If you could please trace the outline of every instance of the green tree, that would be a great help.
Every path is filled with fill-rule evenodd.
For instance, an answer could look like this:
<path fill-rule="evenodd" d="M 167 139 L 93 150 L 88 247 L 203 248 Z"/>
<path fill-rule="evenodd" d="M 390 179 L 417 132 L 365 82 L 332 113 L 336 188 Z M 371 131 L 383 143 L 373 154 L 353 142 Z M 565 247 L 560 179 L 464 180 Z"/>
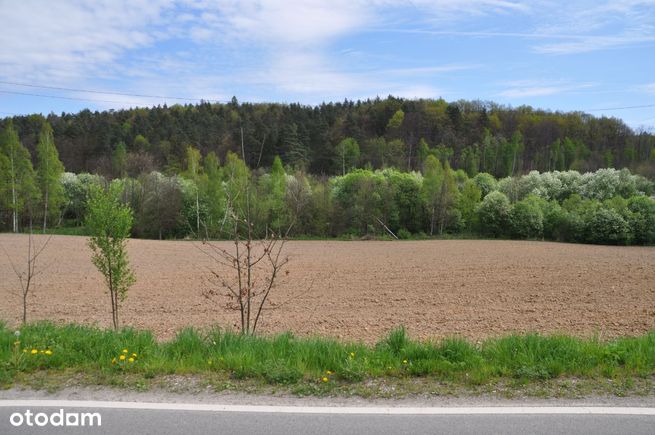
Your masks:
<path fill-rule="evenodd" d="M 464 185 L 461 193 L 458 198 L 457 204 L 457 208 L 459 211 L 466 227 L 470 230 L 475 229 L 477 222 L 477 217 L 475 210 L 481 199 L 481 190 L 473 180 L 468 180 Z"/>
<path fill-rule="evenodd" d="M 405 118 L 405 114 L 402 109 L 398 109 L 392 116 L 389 120 L 386 127 L 388 133 L 393 136 L 396 136 Z"/>
<path fill-rule="evenodd" d="M 437 214 L 439 203 L 439 198 L 444 175 L 442 166 L 438 159 L 432 155 L 428 155 L 424 164 L 424 174 L 421 192 L 427 210 L 429 214 L 430 235 L 434 234 L 435 225 L 437 220 Z"/>
<path fill-rule="evenodd" d="M 287 226 L 288 216 L 286 204 L 287 176 L 279 156 L 276 156 L 273 162 L 270 175 L 268 177 L 268 182 L 265 188 L 265 200 L 269 214 L 267 222 L 276 232 Z"/>
<path fill-rule="evenodd" d="M 634 237 L 634 242 L 640 244 L 655 244 L 655 199 L 644 196 L 633 196 L 628 201 L 628 208 L 631 213 L 629 221 Z"/>
<path fill-rule="evenodd" d="M 54 141 L 52 127 L 46 121 L 42 128 L 37 146 L 37 164 L 36 173 L 43 203 L 43 232 L 45 233 L 47 227 L 48 217 L 57 218 L 65 201 L 64 188 L 61 182 L 61 177 L 64 172 L 64 167 L 59 158 L 58 152 L 55 146 Z"/>
<path fill-rule="evenodd" d="M 112 313 L 112 323 L 115 330 L 119 328 L 119 306 L 126 298 L 128 289 L 135 283 L 135 276 L 130 267 L 126 249 L 126 245 L 133 222 L 132 210 L 128 206 L 121 203 L 119 199 L 120 193 L 113 188 L 108 191 L 95 187 L 91 191 L 88 203 L 88 211 L 85 221 L 86 226 L 91 235 L 88 244 L 92 251 L 92 262 L 103 275 L 110 294 Z"/>
<path fill-rule="evenodd" d="M 507 233 L 508 227 L 510 220 L 511 206 L 509 200 L 506 195 L 498 191 L 493 191 L 486 196 L 477 208 L 476 212 L 478 216 L 481 232 L 486 235 L 498 237 Z"/>
<path fill-rule="evenodd" d="M 442 182 L 439 191 L 437 206 L 437 221 L 439 234 L 442 234 L 444 230 L 453 220 L 454 216 L 452 212 L 458 198 L 458 191 L 456 182 L 454 177 L 454 173 L 447 162 L 444 162 Z"/>
<path fill-rule="evenodd" d="M 186 150 L 187 168 L 185 175 L 188 178 L 193 181 L 194 185 L 196 228 L 196 238 L 200 239 L 200 221 L 201 223 L 200 214 L 200 191 L 199 186 L 202 155 L 201 157 L 200 151 L 192 146 L 187 146 Z"/>
<path fill-rule="evenodd" d="M 511 210 L 510 221 L 511 232 L 513 237 L 523 239 L 539 239 L 543 237 L 544 227 L 544 216 L 537 197 L 529 196 L 528 197 L 514 204 Z"/>
<path fill-rule="evenodd" d="M 587 224 L 587 232 L 590 243 L 620 245 L 627 244 L 631 241 L 632 233 L 630 226 L 626 220 L 622 217 L 620 213 L 610 208 L 601 207 L 593 214 Z"/>
<path fill-rule="evenodd" d="M 203 187 L 203 193 L 207 202 L 207 222 L 206 224 L 213 237 L 219 235 L 221 230 L 221 225 L 225 222 L 226 202 L 225 192 L 223 184 L 223 175 L 219 160 L 216 154 L 213 151 L 208 153 L 204 160 L 203 164 L 205 177 Z"/>
<path fill-rule="evenodd" d="M 472 179 L 480 189 L 482 198 L 491 192 L 498 189 L 498 183 L 494 176 L 485 172 L 481 172 L 476 174 Z"/>
<path fill-rule="evenodd" d="M 38 190 L 36 186 L 35 175 L 29 152 L 21 143 L 11 121 L 10 120 L 0 136 L 0 155 L 4 156 L 0 160 L 0 182 L 1 193 L 0 198 L 4 203 L 4 207 L 10 210 L 12 218 L 12 231 L 17 233 L 19 229 L 20 215 L 27 210 L 31 217 L 35 203 L 38 199 Z"/>
<path fill-rule="evenodd" d="M 127 153 L 126 144 L 122 141 L 117 144 L 115 149 L 112 154 L 112 165 L 114 173 L 118 178 L 124 178 L 127 174 Z"/>
<path fill-rule="evenodd" d="M 354 138 L 348 137 L 343 140 L 338 144 L 337 149 L 338 160 L 342 170 L 342 175 L 345 175 L 347 170 L 349 171 L 355 168 L 360 156 L 360 150 L 358 142 Z"/>

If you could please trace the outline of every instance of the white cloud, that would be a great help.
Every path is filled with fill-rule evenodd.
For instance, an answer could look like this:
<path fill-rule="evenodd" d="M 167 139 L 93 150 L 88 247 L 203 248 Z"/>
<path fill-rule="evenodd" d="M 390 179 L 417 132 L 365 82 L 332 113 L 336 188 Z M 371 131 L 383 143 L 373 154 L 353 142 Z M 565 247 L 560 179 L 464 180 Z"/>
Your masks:
<path fill-rule="evenodd" d="M 655 95 L 655 82 L 647 84 L 639 87 L 640 90 L 645 92 L 649 94 Z"/>
<path fill-rule="evenodd" d="M 163 0 L 103 0 L 90 3 L 79 1 L 58 1 L 54 2 L 27 0 L 19 2 L 0 2 L 0 13 L 4 27 L 0 35 L 0 75 L 5 78 L 20 79 L 24 81 L 61 82 L 83 79 L 101 72 L 110 73 L 113 62 L 117 61 L 128 51 L 150 46 L 156 41 L 152 31 L 162 20 L 163 15 L 170 3 Z"/>
<path fill-rule="evenodd" d="M 495 95 L 502 97 L 519 99 L 533 97 L 548 96 L 578 91 L 595 86 L 589 83 L 575 84 L 556 82 L 548 82 L 527 80 L 510 82 L 506 84 L 507 88 Z"/>
<path fill-rule="evenodd" d="M 655 41 L 655 0 L 614 0 L 601 2 L 596 1 L 586 2 L 579 2 L 573 1 L 568 3 L 550 5 L 552 13 L 545 11 L 545 15 L 552 17 L 534 30 L 538 33 L 560 39 L 569 39 L 564 41 L 537 45 L 533 47 L 536 52 L 551 54 L 571 54 L 626 47 Z"/>

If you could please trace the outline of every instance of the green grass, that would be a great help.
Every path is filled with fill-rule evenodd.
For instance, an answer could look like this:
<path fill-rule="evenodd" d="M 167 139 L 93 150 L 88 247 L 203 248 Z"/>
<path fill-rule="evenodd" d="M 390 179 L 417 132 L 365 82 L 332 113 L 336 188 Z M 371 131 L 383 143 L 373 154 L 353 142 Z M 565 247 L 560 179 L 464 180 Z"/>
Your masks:
<path fill-rule="evenodd" d="M 608 341 L 578 339 L 566 336 L 514 335 L 485 341 L 478 345 L 459 339 L 448 339 L 436 342 L 420 342 L 409 339 L 401 326 L 375 345 L 343 342 L 324 338 L 297 338 L 289 333 L 273 336 L 245 336 L 217 329 L 206 331 L 184 329 L 171 341 L 159 343 L 150 332 L 125 329 L 117 332 L 79 325 L 56 326 L 50 323 L 34 323 L 21 328 L 18 343 L 13 331 L 0 324 L 0 385 L 8 386 L 30 377 L 39 378 L 44 372 L 54 377 L 58 373 L 93 374 L 99 384 L 121 385 L 123 379 L 136 379 L 141 382 L 167 375 L 190 375 L 213 379 L 254 382 L 264 385 L 285 386 L 303 394 L 318 394 L 338 385 L 357 390 L 367 383 L 388 380 L 403 382 L 415 380 L 466 386 L 486 385 L 503 383 L 520 385 L 560 379 L 622 380 L 639 378 L 652 381 L 655 370 L 655 331 L 645 335 Z M 128 362 L 133 353 L 137 355 L 134 362 Z M 126 360 L 119 360 L 125 348 Z"/>

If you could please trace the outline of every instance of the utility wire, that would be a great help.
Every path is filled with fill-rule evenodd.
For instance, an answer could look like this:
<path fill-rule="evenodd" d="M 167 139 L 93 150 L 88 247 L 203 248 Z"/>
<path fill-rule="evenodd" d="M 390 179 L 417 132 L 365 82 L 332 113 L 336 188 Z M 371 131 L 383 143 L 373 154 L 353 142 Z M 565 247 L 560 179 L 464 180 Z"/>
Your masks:
<path fill-rule="evenodd" d="M 193 98 L 181 97 L 140 94 L 123 93 L 111 91 L 105 91 L 82 89 L 62 87 L 39 85 L 5 81 L 0 81 L 0 84 L 37 88 L 59 90 L 78 92 L 89 93 L 112 95 L 125 96 L 148 98 L 165 99 L 195 101 L 211 101 L 206 99 Z M 219 102 L 219 100 L 210 100 L 215 101 Z"/>
<path fill-rule="evenodd" d="M 0 93 L 20 95 L 41 97 L 48 98 L 62 99 L 71 100 L 83 101 L 100 102 L 121 104 L 130 103 L 125 101 L 117 101 L 96 99 L 80 98 L 63 96 L 59 96 L 40 94 L 30 93 L 15 91 L 0 90 Z"/>
<path fill-rule="evenodd" d="M 655 107 L 655 104 L 650 104 L 646 105 L 642 105 L 628 106 L 618 107 L 602 108 L 585 110 L 588 112 L 599 111 L 618 110 L 629 109 L 644 108 L 648 108 Z"/>

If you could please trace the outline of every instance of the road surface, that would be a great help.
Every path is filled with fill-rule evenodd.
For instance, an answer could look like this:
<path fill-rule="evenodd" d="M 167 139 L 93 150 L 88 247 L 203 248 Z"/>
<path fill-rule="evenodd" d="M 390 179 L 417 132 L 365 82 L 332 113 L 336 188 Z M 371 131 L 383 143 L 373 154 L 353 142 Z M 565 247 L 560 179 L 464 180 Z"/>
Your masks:
<path fill-rule="evenodd" d="M 637 407 L 538 407 L 534 406 L 516 407 L 417 407 L 311 407 L 289 406 L 259 406 L 200 404 L 78 401 L 60 400 L 0 400 L 0 434 L 112 434 L 123 433 L 167 435 L 172 434 L 196 435 L 205 434 L 310 434 L 315 435 L 338 434 L 423 434 L 446 433 L 469 434 L 554 434 L 565 433 L 588 434 L 614 434 L 623 433 L 652 435 L 655 431 L 655 408 Z M 58 413 L 68 414 L 97 413 L 101 416 L 100 425 L 87 418 L 85 427 L 53 427 L 50 420 L 43 426 L 36 426 L 35 417 L 38 413 L 46 415 L 38 419 L 40 423 Z M 28 426 L 27 410 L 31 413 Z M 95 423 L 94 427 L 88 427 L 89 422 Z"/>

